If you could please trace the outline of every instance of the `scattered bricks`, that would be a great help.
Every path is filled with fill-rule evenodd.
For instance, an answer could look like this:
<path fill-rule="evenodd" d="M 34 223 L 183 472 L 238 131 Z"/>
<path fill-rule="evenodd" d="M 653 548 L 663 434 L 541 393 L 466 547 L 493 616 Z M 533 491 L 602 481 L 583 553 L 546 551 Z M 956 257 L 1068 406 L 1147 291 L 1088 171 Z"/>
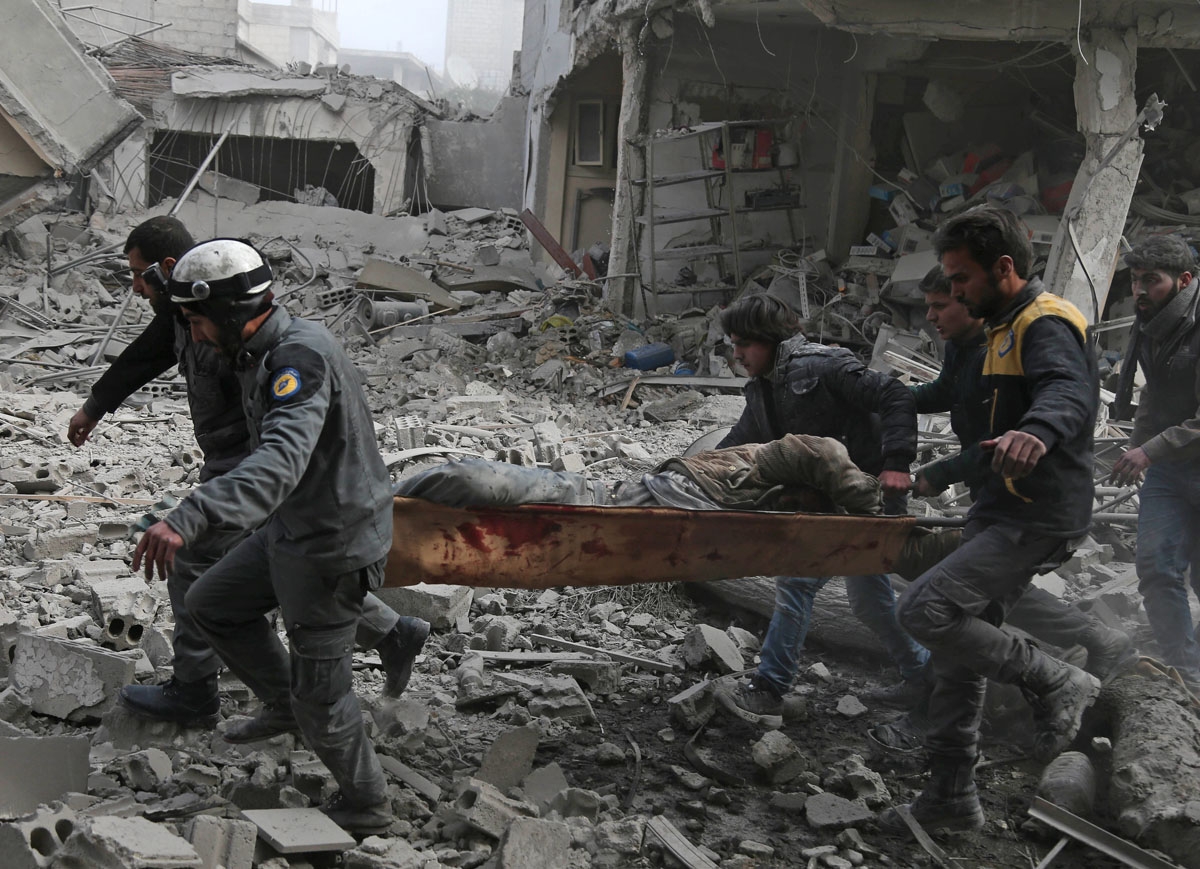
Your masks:
<path fill-rule="evenodd" d="M 117 774 L 126 785 L 136 790 L 147 791 L 157 790 L 173 773 L 173 767 L 169 756 L 159 748 L 150 748 L 144 750 L 124 755 L 116 759 L 108 768 L 108 772 Z"/>
<path fill-rule="evenodd" d="M 98 536 L 98 527 L 94 525 L 84 525 L 50 531 L 35 532 L 26 538 L 23 549 L 23 555 L 27 560 L 34 561 L 48 558 L 60 559 L 67 555 L 80 553 L 84 547 L 94 545 Z"/>
<path fill-rule="evenodd" d="M 808 797 L 804 806 L 806 821 L 813 829 L 846 828 L 872 820 L 875 816 L 874 812 L 861 805 L 830 793 L 821 793 Z"/>
<path fill-rule="evenodd" d="M 154 823 L 142 817 L 119 817 L 105 815 L 92 818 L 82 818 L 60 850 L 62 865 L 85 866 L 89 869 L 176 869 L 180 867 L 201 867 L 201 861 L 196 849 L 186 840 L 170 832 L 165 826 Z"/>
<path fill-rule="evenodd" d="M 527 726 L 512 729 L 500 734 L 493 742 L 486 752 L 476 777 L 480 780 L 490 783 L 502 792 L 506 792 L 517 786 L 531 774 L 533 759 L 539 743 L 539 733 L 536 728 Z"/>
<path fill-rule="evenodd" d="M 761 769 L 772 784 L 781 784 L 792 780 L 807 770 L 807 761 L 793 741 L 779 730 L 767 732 L 761 739 L 752 746 L 751 752 L 754 763 Z"/>
<path fill-rule="evenodd" d="M 429 622 L 436 630 L 447 630 L 454 627 L 459 617 L 469 614 L 474 589 L 464 586 L 422 584 L 408 586 L 379 588 L 374 593 L 393 609 L 402 614 L 423 619 Z"/>
<path fill-rule="evenodd" d="M 152 624 L 160 601 L 141 578 L 133 576 L 99 580 L 91 583 L 92 609 L 97 622 L 104 626 L 100 643 L 106 647 L 122 651 L 139 647 L 146 630 Z"/>
<path fill-rule="evenodd" d="M 454 813 L 467 825 L 497 840 L 501 838 L 510 824 L 519 817 L 534 817 L 537 813 L 537 808 L 528 803 L 507 799 L 490 783 L 474 778 L 469 778 L 454 804 Z"/>
<path fill-rule="evenodd" d="M 868 711 L 867 707 L 854 695 L 845 695 L 839 699 L 837 706 L 837 712 L 844 717 L 851 720 L 856 719 Z"/>
<path fill-rule="evenodd" d="M 525 777 L 521 787 L 527 798 L 536 804 L 540 813 L 544 814 L 555 797 L 570 786 L 558 763 L 552 763 L 535 770 Z"/>
<path fill-rule="evenodd" d="M 544 681 L 541 687 L 541 696 L 533 698 L 527 705 L 529 713 L 535 717 L 543 716 L 571 721 L 594 721 L 595 716 L 591 706 L 578 683 L 573 677 L 552 677 Z"/>
<path fill-rule="evenodd" d="M 249 821 L 220 818 L 209 815 L 198 815 L 189 822 L 185 830 L 186 837 L 196 849 L 204 869 L 252 869 L 257 835 L 257 827 Z"/>
<path fill-rule="evenodd" d="M 833 764 L 823 783 L 827 789 L 849 794 L 854 801 L 873 808 L 891 803 L 891 795 L 879 774 L 865 765 L 863 758 L 859 755 L 853 754 Z"/>
<path fill-rule="evenodd" d="M 0 738 L 0 816 L 17 817 L 36 810 L 38 806 L 60 799 L 68 792 L 86 792 L 89 772 L 89 738 L 81 736 L 16 736 Z M 0 865 L 6 865 L 2 859 Z"/>
<path fill-rule="evenodd" d="M 531 818 L 516 818 L 506 831 L 500 845 L 500 869 L 561 869 L 571 864 L 572 834 L 567 825 L 563 822 Z"/>
<path fill-rule="evenodd" d="M 74 831 L 77 821 L 75 814 L 59 802 L 49 806 L 42 806 L 33 814 L 29 814 L 16 821 L 0 825 L 0 864 L 7 869 L 45 869 L 55 863 L 64 842 Z"/>
<path fill-rule="evenodd" d="M 734 644 L 724 632 L 710 625 L 700 624 L 692 628 L 683 641 L 682 656 L 689 667 L 698 668 L 711 661 L 722 674 L 740 671 L 745 666 L 741 654 Z"/>
<path fill-rule="evenodd" d="M 715 713 L 715 701 L 712 682 L 705 681 L 690 687 L 667 700 L 671 721 L 684 730 L 694 731 L 705 725 Z"/>
<path fill-rule="evenodd" d="M 78 642 L 23 633 L 17 640 L 15 657 L 11 665 L 10 685 L 29 698 L 32 711 L 64 719 L 70 716 L 74 719 L 98 717 L 112 705 L 120 688 L 133 680 L 136 662 L 130 657 Z"/>
<path fill-rule="evenodd" d="M 560 661 L 551 665 L 550 669 L 552 673 L 571 676 L 593 693 L 601 696 L 613 694 L 619 690 L 623 671 L 620 664 L 612 661 Z"/>

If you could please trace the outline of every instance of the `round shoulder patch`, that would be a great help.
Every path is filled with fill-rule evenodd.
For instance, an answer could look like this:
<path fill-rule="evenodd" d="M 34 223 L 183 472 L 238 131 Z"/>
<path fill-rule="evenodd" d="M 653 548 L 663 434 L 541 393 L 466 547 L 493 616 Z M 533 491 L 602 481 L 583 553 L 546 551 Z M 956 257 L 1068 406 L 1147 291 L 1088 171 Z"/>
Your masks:
<path fill-rule="evenodd" d="M 294 395 L 300 390 L 302 383 L 300 372 L 296 368 L 286 367 L 274 372 L 271 389 L 273 398 L 280 401 L 286 400 Z"/>

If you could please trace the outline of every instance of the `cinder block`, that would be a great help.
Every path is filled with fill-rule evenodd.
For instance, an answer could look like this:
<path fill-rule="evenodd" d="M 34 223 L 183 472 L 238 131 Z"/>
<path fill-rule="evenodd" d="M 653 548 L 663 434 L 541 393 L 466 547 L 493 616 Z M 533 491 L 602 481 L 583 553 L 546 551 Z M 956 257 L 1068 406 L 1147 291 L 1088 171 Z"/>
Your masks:
<path fill-rule="evenodd" d="M 393 609 L 402 614 L 427 620 L 437 630 L 447 630 L 454 626 L 460 616 L 466 616 L 469 612 L 473 596 L 473 588 L 465 586 L 421 584 L 411 586 L 387 587 L 376 590 L 375 594 Z"/>
<path fill-rule="evenodd" d="M 99 580 L 91 583 L 92 603 L 93 612 L 97 622 L 103 626 L 102 645 L 121 651 L 139 647 L 146 631 L 152 624 L 159 605 L 159 600 L 140 577 L 126 576 Z"/>
<path fill-rule="evenodd" d="M 129 657 L 80 642 L 30 634 L 21 634 L 18 639 L 10 673 L 10 685 L 29 699 L 32 711 L 60 718 L 96 718 L 112 705 L 120 688 L 133 680 L 136 662 Z"/>
<path fill-rule="evenodd" d="M 42 806 L 36 813 L 27 815 L 16 821 L 0 825 L 0 864 L 7 869 L 46 869 L 56 861 L 64 843 L 75 830 L 77 819 L 74 813 L 58 802 L 50 806 Z"/>
<path fill-rule="evenodd" d="M 188 825 L 186 832 L 187 839 L 192 843 L 200 857 L 203 869 L 252 869 L 258 827 L 249 821 L 219 818 L 207 815 L 197 815 Z"/>
<path fill-rule="evenodd" d="M 118 758 L 108 767 L 108 771 L 117 774 L 127 786 L 140 791 L 148 791 L 157 790 L 173 773 L 173 766 L 170 758 L 162 749 L 152 747 L 144 750 L 130 753 Z"/>
<path fill-rule="evenodd" d="M 198 853 L 191 843 L 162 826 L 140 817 L 120 817 L 105 815 L 82 820 L 62 846 L 60 852 L 64 865 L 86 866 L 90 869 L 193 869 L 199 869 L 202 864 Z"/>
<path fill-rule="evenodd" d="M 68 792 L 87 792 L 90 740 L 82 736 L 18 736 L 9 738 L 0 738 L 0 816 L 17 817 L 36 810 L 40 806 L 60 799 Z M 1 860 L 0 865 L 8 865 Z"/>
<path fill-rule="evenodd" d="M 502 840 L 500 854 L 500 869 L 558 869 L 570 865 L 572 836 L 570 829 L 564 822 L 536 818 L 518 818 L 511 823 Z"/>
<path fill-rule="evenodd" d="M 522 817 L 536 817 L 537 809 L 531 804 L 506 798 L 493 785 L 475 778 L 468 778 L 454 805 L 454 811 L 463 822 L 493 838 L 500 839 L 510 824 L 516 819 Z"/>
<path fill-rule="evenodd" d="M 27 536 L 23 549 L 25 559 L 33 561 L 47 558 L 60 559 L 67 555 L 79 553 L 86 546 L 94 545 L 98 536 L 98 525 L 84 525 L 49 531 L 39 531 Z"/>

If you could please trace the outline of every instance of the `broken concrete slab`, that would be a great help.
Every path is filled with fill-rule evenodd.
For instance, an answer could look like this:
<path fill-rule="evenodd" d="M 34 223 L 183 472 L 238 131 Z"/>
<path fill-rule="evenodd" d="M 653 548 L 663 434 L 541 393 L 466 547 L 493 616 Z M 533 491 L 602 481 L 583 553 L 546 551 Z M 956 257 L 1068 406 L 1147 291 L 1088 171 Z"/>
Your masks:
<path fill-rule="evenodd" d="M 556 763 L 550 763 L 531 772 L 522 782 L 521 787 L 527 798 L 536 804 L 540 812 L 544 814 L 553 800 L 560 793 L 570 787 L 560 766 Z"/>
<path fill-rule="evenodd" d="M 224 99 L 251 95 L 317 97 L 324 95 L 328 85 L 323 79 L 287 77 L 273 78 L 263 73 L 220 67 L 207 67 L 175 72 L 171 75 L 171 90 L 176 96 L 201 99 L 206 98 Z"/>
<path fill-rule="evenodd" d="M 243 811 L 243 816 L 258 828 L 259 835 L 281 854 L 313 852 L 339 851 L 354 847 L 355 840 L 330 819 L 326 814 L 315 808 L 300 809 L 255 809 Z"/>
<path fill-rule="evenodd" d="M 493 785 L 475 778 L 468 778 L 454 804 L 454 813 L 463 822 L 498 841 L 515 819 L 522 817 L 533 817 L 537 815 L 536 807 L 528 803 L 505 798 Z"/>
<path fill-rule="evenodd" d="M 83 736 L 20 736 L 16 737 L 0 737 L 0 816 L 17 817 L 36 810 L 38 806 L 60 799 L 68 792 L 87 792 L 90 740 Z"/>
<path fill-rule="evenodd" d="M 82 818 L 59 852 L 62 865 L 85 866 L 89 869 L 197 869 L 202 865 L 199 854 L 187 840 L 170 832 L 165 826 L 154 823 L 142 817 L 117 817 L 110 814 L 89 818 Z"/>
<path fill-rule="evenodd" d="M 95 545 L 98 535 L 98 527 L 90 524 L 47 531 L 38 531 L 31 534 L 26 538 L 22 551 L 25 558 L 31 561 L 46 559 L 60 559 L 70 554 L 78 554 L 87 546 Z"/>
<path fill-rule="evenodd" d="M 403 265 L 376 258 L 369 258 L 358 277 L 355 286 L 360 289 L 368 289 L 388 292 L 389 296 L 408 301 L 425 300 L 444 310 L 455 311 L 459 309 L 459 301 L 445 289 L 427 278 L 418 271 Z"/>
<path fill-rule="evenodd" d="M 804 804 L 805 817 L 808 824 L 815 829 L 845 828 L 863 823 L 874 818 L 876 813 L 862 805 L 830 793 L 821 793 L 808 797 Z"/>
<path fill-rule="evenodd" d="M 141 114 L 130 104 L 114 95 L 113 81 L 98 62 L 86 54 L 85 48 L 70 30 L 60 12 L 45 0 L 33 0 L 8 7 L 0 42 L 6 62 L 0 89 L 0 106 L 7 117 L 0 125 L 9 134 L 3 135 L 5 159 L 0 160 L 0 174 L 31 175 L 85 173 L 143 122 Z M 30 167 L 36 160 L 46 164 L 46 171 L 32 171 Z"/>
<path fill-rule="evenodd" d="M 458 617 L 468 615 L 473 597 L 473 588 L 465 586 L 437 585 L 421 583 L 409 586 L 386 587 L 375 590 L 376 595 L 393 609 L 401 613 L 428 621 L 437 630 L 448 630 L 456 625 Z"/>
<path fill-rule="evenodd" d="M 693 627 L 685 637 L 681 651 L 684 659 L 689 667 L 697 668 L 711 662 L 721 674 L 735 673 L 745 668 L 741 654 L 730 638 L 722 631 L 710 625 L 700 624 Z"/>
<path fill-rule="evenodd" d="M 526 726 L 511 729 L 500 734 L 486 751 L 476 777 L 493 785 L 503 792 L 517 786 L 531 773 L 533 760 L 539 743 L 539 732 L 535 727 Z"/>
<path fill-rule="evenodd" d="M 252 869 L 258 827 L 249 821 L 216 817 L 209 815 L 198 815 L 189 822 L 186 829 L 186 836 L 196 849 L 204 869 Z"/>
<path fill-rule="evenodd" d="M 571 864 L 572 834 L 570 828 L 563 822 L 536 818 L 517 818 L 512 822 L 500 843 L 500 869 L 561 869 Z"/>
<path fill-rule="evenodd" d="M 595 715 L 590 703 L 576 680 L 570 676 L 546 678 L 541 687 L 541 695 L 530 700 L 527 707 L 531 715 L 562 719 L 570 721 L 595 721 Z"/>
<path fill-rule="evenodd" d="M 134 680 L 135 662 L 133 658 L 79 642 L 31 634 L 23 634 L 18 637 L 15 654 L 10 670 L 11 686 L 28 698 L 33 711 L 60 718 L 97 718 L 113 705 L 118 689 Z"/>

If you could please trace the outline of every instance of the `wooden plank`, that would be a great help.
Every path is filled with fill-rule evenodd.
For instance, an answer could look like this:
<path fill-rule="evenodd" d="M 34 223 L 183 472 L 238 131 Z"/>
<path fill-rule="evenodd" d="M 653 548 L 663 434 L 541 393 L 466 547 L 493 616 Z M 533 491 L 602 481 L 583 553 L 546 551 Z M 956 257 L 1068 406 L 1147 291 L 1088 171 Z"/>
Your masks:
<path fill-rule="evenodd" d="M 653 833 L 673 856 L 684 864 L 687 869 L 717 869 L 717 864 L 714 863 L 663 816 L 658 815 L 653 817 L 646 823 L 647 830 Z"/>
<path fill-rule="evenodd" d="M 626 663 L 645 669 L 657 672 L 668 673 L 678 671 L 677 667 L 670 663 L 637 657 L 623 653 L 589 646 L 555 637 L 533 633 L 527 637 L 532 642 L 572 651 L 587 653 L 592 655 L 603 654 L 615 661 Z"/>
<path fill-rule="evenodd" d="M 388 773 L 414 790 L 434 804 L 441 799 L 442 789 L 434 783 L 407 765 L 387 754 L 379 753 L 377 756 L 383 769 Z"/>
<path fill-rule="evenodd" d="M 520 218 L 534 237 L 560 266 L 576 278 L 583 277 L 583 272 L 561 245 L 528 207 L 521 213 Z"/>

